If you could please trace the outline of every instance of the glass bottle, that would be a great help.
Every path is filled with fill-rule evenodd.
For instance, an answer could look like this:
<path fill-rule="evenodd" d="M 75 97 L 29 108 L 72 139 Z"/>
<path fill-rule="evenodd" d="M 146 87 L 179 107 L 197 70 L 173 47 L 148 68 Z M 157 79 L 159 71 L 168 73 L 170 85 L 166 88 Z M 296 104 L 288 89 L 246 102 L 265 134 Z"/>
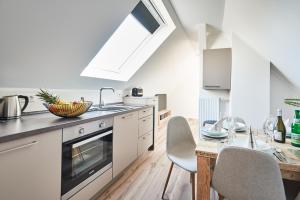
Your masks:
<path fill-rule="evenodd" d="M 300 110 L 295 110 L 295 114 L 293 124 L 292 122 L 291 139 L 291 143 L 293 146 L 300 147 Z"/>
<path fill-rule="evenodd" d="M 281 143 L 285 143 L 286 135 L 286 129 L 282 119 L 282 111 L 283 110 L 279 109 L 277 111 L 277 121 L 275 126 L 274 135 L 274 141 L 277 142 Z"/>

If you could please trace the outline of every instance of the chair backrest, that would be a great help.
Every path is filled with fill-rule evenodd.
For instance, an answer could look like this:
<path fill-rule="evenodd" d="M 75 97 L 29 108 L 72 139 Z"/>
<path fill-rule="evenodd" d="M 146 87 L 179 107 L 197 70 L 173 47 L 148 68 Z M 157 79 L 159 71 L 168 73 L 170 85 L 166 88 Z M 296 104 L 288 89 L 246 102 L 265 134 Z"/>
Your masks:
<path fill-rule="evenodd" d="M 286 200 L 281 174 L 278 163 L 269 155 L 265 153 L 244 148 L 232 147 L 227 147 L 221 151 L 217 160 L 213 175 L 212 184 L 215 189 L 226 198 L 233 200 L 256 200 L 260 199 L 267 200 Z"/>
<path fill-rule="evenodd" d="M 182 117 L 178 116 L 171 118 L 168 123 L 167 130 L 167 153 L 169 153 L 174 149 L 179 150 L 177 149 L 182 149 L 182 151 L 195 151 L 196 145 L 189 125 L 186 119 Z"/>

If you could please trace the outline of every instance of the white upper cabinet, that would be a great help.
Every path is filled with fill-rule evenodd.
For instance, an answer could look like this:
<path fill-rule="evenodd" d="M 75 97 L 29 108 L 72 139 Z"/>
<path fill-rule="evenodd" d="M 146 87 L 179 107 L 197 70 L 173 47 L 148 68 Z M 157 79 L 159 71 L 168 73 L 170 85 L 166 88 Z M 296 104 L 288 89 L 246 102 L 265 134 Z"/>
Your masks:
<path fill-rule="evenodd" d="M 161 0 L 141 0 L 133 10 L 124 20 L 107 41 L 96 55 L 82 72 L 81 76 L 93 77 L 107 79 L 123 81 L 128 81 L 134 74 L 150 57 L 176 28 L 172 20 L 163 4 Z"/>
<path fill-rule="evenodd" d="M 209 90 L 230 90 L 231 86 L 231 75 L 232 57 L 232 53 L 231 48 L 225 48 L 223 49 L 207 49 L 203 51 L 203 88 Z"/>

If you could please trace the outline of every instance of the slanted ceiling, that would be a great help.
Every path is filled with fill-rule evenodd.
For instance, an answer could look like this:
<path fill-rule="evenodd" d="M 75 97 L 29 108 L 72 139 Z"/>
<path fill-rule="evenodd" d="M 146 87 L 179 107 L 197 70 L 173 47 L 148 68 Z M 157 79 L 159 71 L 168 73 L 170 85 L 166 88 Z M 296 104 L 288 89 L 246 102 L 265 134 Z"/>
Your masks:
<path fill-rule="evenodd" d="M 228 32 L 233 32 L 237 35 L 254 49 L 261 55 L 272 62 L 292 83 L 299 87 L 300 87 L 300 58 L 299 54 L 300 50 L 300 21 L 299 23 L 300 15 L 300 0 L 294 0 L 276 1 L 272 0 L 226 0 L 223 29 Z M 294 94 L 298 96 L 300 94 Z"/>
<path fill-rule="evenodd" d="M 197 41 L 197 24 L 205 23 L 221 29 L 229 35 L 233 33 L 243 40 L 254 49 L 263 57 L 272 62 L 291 82 L 300 88 L 300 39 L 299 35 L 300 31 L 300 25 L 299 21 L 300 17 L 300 1 L 296 0 L 275 1 L 273 0 L 192 0 L 188 1 L 182 0 L 171 0 L 173 6 L 179 18 L 191 40 Z"/>
<path fill-rule="evenodd" d="M 224 11 L 225 0 L 187 0 L 189 1 L 183 0 L 170 0 L 181 22 L 189 37 L 193 40 L 198 40 L 198 24 L 207 24 L 211 25 L 220 29 L 222 27 Z"/>
<path fill-rule="evenodd" d="M 102 85 L 117 85 L 118 83 L 110 81 L 81 77 L 79 75 L 127 15 L 128 15 L 138 2 L 138 0 L 91 0 L 87 1 L 75 0 L 28 0 L 24 1 L 14 0 L 2 0 L 0 4 L 0 87 L 41 87 L 64 88 L 98 88 Z"/>

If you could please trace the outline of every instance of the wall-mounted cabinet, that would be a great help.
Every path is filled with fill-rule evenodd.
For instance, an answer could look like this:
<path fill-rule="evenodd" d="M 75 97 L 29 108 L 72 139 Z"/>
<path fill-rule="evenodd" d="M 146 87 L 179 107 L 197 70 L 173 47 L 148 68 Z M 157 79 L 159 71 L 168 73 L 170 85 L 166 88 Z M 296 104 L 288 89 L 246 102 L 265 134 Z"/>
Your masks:
<path fill-rule="evenodd" d="M 231 75 L 232 57 L 232 53 L 231 48 L 225 48 L 223 49 L 207 49 L 203 51 L 203 88 L 209 90 L 230 90 L 231 86 Z"/>

